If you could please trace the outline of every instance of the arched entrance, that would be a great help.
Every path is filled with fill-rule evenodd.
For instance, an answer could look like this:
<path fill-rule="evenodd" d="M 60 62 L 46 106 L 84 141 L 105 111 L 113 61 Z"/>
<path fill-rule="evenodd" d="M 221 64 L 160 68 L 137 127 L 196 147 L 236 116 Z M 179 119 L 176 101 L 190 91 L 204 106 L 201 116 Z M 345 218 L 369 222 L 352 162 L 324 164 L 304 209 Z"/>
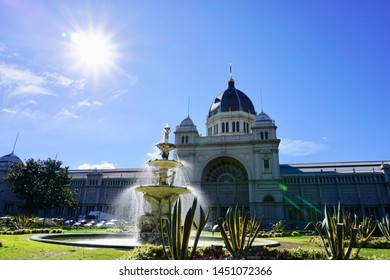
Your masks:
<path fill-rule="evenodd" d="M 202 179 L 201 184 L 202 196 L 204 197 L 208 207 L 210 215 L 209 220 L 213 222 L 218 218 L 224 216 L 228 208 L 235 205 L 244 206 L 245 208 L 249 208 L 248 174 L 244 166 L 236 159 L 229 157 L 219 157 L 209 162 L 204 169 L 202 173 Z"/>
<path fill-rule="evenodd" d="M 263 205 L 262 210 L 263 216 L 268 218 L 277 216 L 276 215 L 276 203 L 274 197 L 268 194 L 264 196 L 263 201 Z"/>

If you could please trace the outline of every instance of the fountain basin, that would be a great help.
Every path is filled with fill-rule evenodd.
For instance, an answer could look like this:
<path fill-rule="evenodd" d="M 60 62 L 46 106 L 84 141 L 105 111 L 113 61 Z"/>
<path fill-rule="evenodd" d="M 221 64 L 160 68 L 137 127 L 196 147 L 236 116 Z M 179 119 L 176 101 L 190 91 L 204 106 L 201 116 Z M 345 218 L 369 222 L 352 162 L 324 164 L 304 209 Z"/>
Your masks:
<path fill-rule="evenodd" d="M 43 235 L 33 236 L 29 240 L 62 245 L 98 248 L 109 248 L 127 250 L 140 246 L 145 243 L 138 240 L 136 234 L 47 234 Z M 201 236 L 201 237 L 198 243 L 198 247 L 207 247 L 213 245 L 218 246 L 224 246 L 224 243 L 221 237 L 217 237 Z M 263 246 L 274 247 L 280 245 L 278 242 L 266 239 L 256 238 L 252 246 Z M 192 245 L 192 239 L 190 243 Z"/>
<path fill-rule="evenodd" d="M 135 188 L 136 191 L 145 193 L 146 194 L 150 196 L 159 200 L 165 199 L 168 200 L 172 197 L 174 196 L 178 196 L 184 194 L 188 194 L 192 192 L 189 189 L 180 187 L 162 186 L 140 186 Z"/>
<path fill-rule="evenodd" d="M 156 160 L 151 160 L 146 163 L 150 166 L 157 167 L 155 168 L 162 169 L 172 169 L 180 167 L 183 165 L 181 162 L 179 162 L 172 160 L 158 159 L 154 159 Z"/>
<path fill-rule="evenodd" d="M 30 240 L 39 242 L 71 246 L 89 247 L 96 248 L 102 248 L 125 249 L 132 249 L 135 247 L 141 246 L 143 243 L 137 238 L 135 234 L 46 234 L 44 235 L 31 236 Z"/>

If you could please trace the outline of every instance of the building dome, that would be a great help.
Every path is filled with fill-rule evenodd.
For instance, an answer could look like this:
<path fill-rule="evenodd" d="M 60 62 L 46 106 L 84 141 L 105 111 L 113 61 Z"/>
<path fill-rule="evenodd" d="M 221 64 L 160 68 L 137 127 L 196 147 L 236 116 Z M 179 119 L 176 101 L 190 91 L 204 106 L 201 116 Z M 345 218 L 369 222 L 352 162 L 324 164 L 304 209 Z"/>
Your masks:
<path fill-rule="evenodd" d="M 195 126 L 191 118 L 189 116 L 183 120 L 180 124 L 179 126 L 182 127 L 190 127 Z"/>
<path fill-rule="evenodd" d="M 14 162 L 23 164 L 22 160 L 12 152 L 13 153 L 5 155 L 1 157 L 0 158 L 0 167 L 8 167 L 12 165 Z"/>
<path fill-rule="evenodd" d="M 241 91 L 235 88 L 234 84 L 234 80 L 231 78 L 228 82 L 228 89 L 227 89 L 215 98 L 213 102 L 210 107 L 208 117 L 211 117 L 216 114 L 220 112 L 241 111 L 247 112 L 251 114 L 256 114 L 253 104 L 249 97 Z"/>
<path fill-rule="evenodd" d="M 198 133 L 198 131 L 194 123 L 190 117 L 188 115 L 176 128 L 176 132 L 194 132 Z"/>
<path fill-rule="evenodd" d="M 263 112 L 259 113 L 256 117 L 256 123 L 272 123 L 273 121 L 266 113 Z"/>

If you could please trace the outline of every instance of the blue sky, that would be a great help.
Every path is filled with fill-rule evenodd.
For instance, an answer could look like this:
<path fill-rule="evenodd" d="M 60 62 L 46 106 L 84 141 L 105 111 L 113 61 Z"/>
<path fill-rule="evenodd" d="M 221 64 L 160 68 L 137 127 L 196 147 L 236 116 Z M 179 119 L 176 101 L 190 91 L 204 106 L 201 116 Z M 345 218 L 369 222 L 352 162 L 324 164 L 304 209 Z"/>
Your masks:
<path fill-rule="evenodd" d="M 16 136 L 19 132 L 15 153 L 23 160 L 31 158 L 43 159 L 56 157 L 72 169 L 83 167 L 115 167 L 119 168 L 144 167 L 154 149 L 154 145 L 162 139 L 165 123 L 174 128 L 188 115 L 188 98 L 190 102 L 189 114 L 201 133 L 205 135 L 205 120 L 211 103 L 218 94 L 227 88 L 230 62 L 236 87 L 249 95 L 259 113 L 262 108 L 278 125 L 277 135 L 282 141 L 280 147 L 280 163 L 390 160 L 389 138 L 390 70 L 390 3 L 385 1 L 202 1 L 43 1 L 0 0 L 0 126 L 2 134 L 0 138 L 0 155 L 12 152 Z"/>

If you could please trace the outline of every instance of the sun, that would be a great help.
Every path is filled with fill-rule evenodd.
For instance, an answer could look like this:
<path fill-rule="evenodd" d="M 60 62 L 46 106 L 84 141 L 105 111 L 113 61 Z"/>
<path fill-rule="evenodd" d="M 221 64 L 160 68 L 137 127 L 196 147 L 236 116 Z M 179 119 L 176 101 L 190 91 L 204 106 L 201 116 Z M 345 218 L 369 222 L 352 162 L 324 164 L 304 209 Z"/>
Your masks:
<path fill-rule="evenodd" d="M 70 35 L 70 47 L 71 49 L 70 54 L 74 61 L 74 66 L 81 69 L 85 72 L 96 74 L 102 71 L 108 72 L 115 67 L 115 60 L 117 57 L 117 53 L 115 45 L 111 42 L 111 38 L 100 31 L 94 30 L 89 30 L 85 32 L 82 31 L 74 32 Z"/>

